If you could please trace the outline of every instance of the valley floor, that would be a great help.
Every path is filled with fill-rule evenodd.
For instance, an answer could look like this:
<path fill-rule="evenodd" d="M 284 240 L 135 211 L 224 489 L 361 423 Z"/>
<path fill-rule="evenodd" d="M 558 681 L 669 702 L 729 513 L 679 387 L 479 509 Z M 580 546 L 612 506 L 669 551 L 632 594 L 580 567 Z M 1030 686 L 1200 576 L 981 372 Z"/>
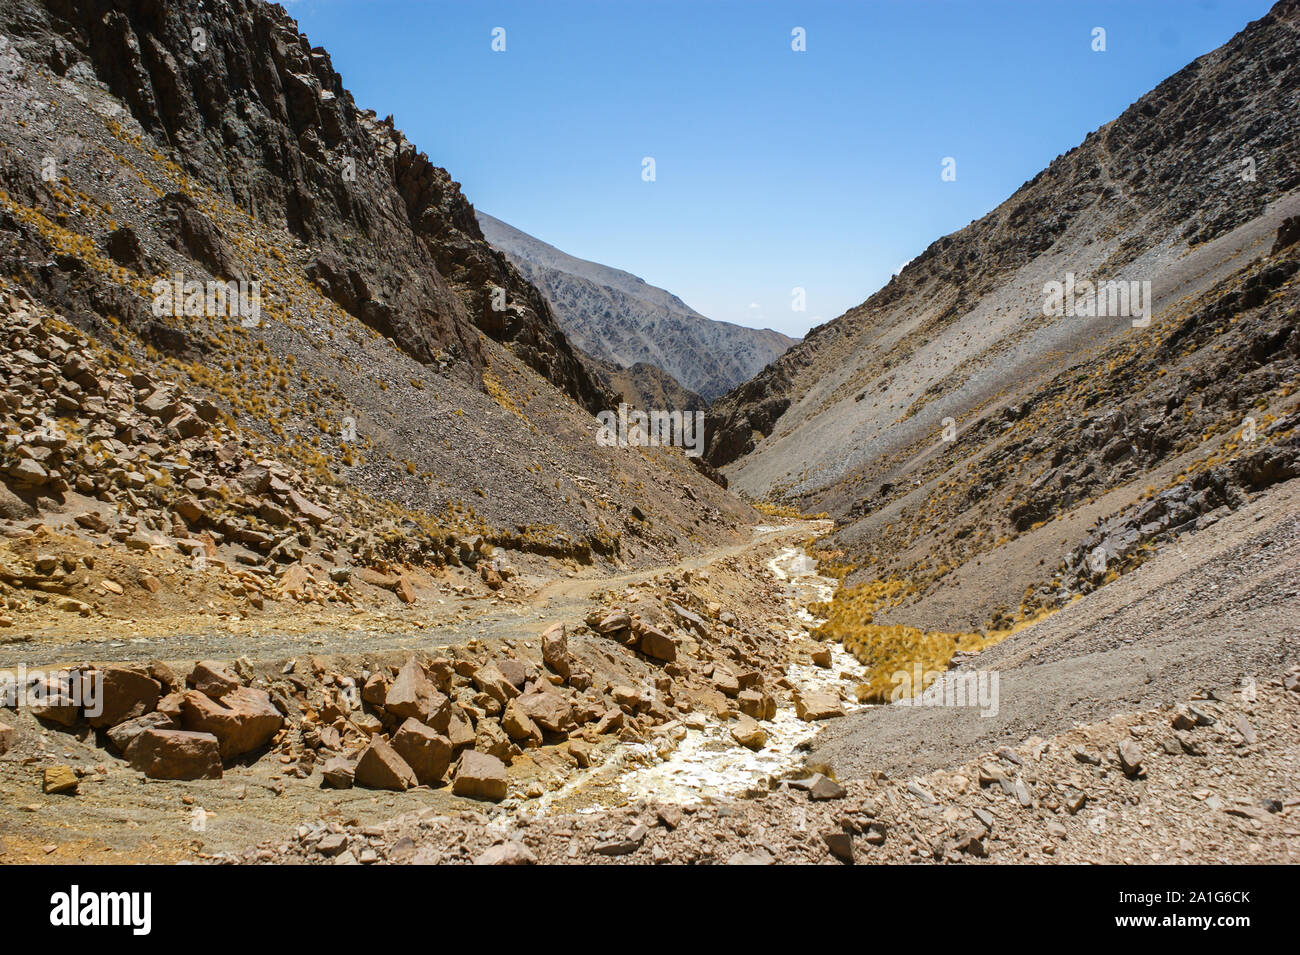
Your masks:
<path fill-rule="evenodd" d="M 718 615 L 737 611 L 763 623 L 745 628 L 780 705 L 764 745 L 746 750 L 731 736 L 737 701 L 701 688 L 722 660 L 702 644 L 686 651 L 708 664 L 695 675 L 680 673 L 668 718 L 605 737 L 584 730 L 591 765 L 577 765 L 563 742 L 525 749 L 509 767 L 509 798 L 496 804 L 456 797 L 448 786 L 397 791 L 322 788 L 320 768 L 276 749 L 214 781 L 148 781 L 97 746 L 94 735 L 64 733 L 17 712 L 19 743 L 0 759 L 0 800 L 14 809 L 0 820 L 0 862 L 184 861 L 321 863 L 724 862 L 1295 862 L 1300 850 L 1300 481 L 1281 484 L 1205 531 L 1186 536 L 1132 572 L 960 665 L 998 678 L 995 716 L 968 706 L 859 706 L 853 702 L 859 668 L 838 646 L 815 667 L 807 606 L 827 581 L 797 554 L 825 523 L 799 522 L 755 529 L 753 540 L 656 573 L 552 579 L 516 592 L 511 600 L 467 601 L 440 625 L 397 633 L 271 634 L 259 645 L 226 633 L 152 643 L 64 643 L 49 652 L 63 662 L 111 650 L 119 660 L 184 659 L 258 654 L 263 662 L 310 658 L 314 671 L 401 662 L 411 652 L 455 652 L 453 646 L 527 660 L 540 631 L 555 620 L 581 620 L 593 606 L 704 589 Z M 607 640 L 585 646 L 606 658 L 596 684 L 647 679 L 644 662 Z M 799 691 L 830 692 L 842 713 L 819 724 L 798 720 L 789 700 Z M 42 770 L 54 763 L 72 765 L 82 776 L 77 795 L 41 795 Z"/>

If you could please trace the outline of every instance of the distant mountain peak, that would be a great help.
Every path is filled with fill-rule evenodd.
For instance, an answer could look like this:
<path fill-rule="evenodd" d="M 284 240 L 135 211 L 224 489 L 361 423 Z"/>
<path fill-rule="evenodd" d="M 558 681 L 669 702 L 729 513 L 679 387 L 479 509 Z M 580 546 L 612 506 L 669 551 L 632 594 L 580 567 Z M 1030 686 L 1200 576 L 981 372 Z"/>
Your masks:
<path fill-rule="evenodd" d="M 570 255 L 490 215 L 475 210 L 485 239 L 508 258 L 549 300 L 564 331 L 577 346 L 602 361 L 629 368 L 639 363 L 657 366 L 689 390 L 709 401 L 751 378 L 797 341 L 771 329 L 755 329 L 709 319 L 689 307 L 677 296 L 629 272 Z"/>

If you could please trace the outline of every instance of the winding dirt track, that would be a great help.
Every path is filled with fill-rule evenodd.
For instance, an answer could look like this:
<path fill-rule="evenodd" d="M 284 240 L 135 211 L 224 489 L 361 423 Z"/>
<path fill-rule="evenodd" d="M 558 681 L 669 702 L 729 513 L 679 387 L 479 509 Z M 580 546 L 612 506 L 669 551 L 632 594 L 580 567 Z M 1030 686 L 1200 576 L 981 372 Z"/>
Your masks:
<path fill-rule="evenodd" d="M 196 615 L 191 630 L 117 640 L 87 639 L 44 645 L 38 642 L 0 646 L 0 669 L 22 662 L 30 666 L 69 665 L 82 662 L 106 663 L 160 660 L 190 662 L 199 659 L 232 659 L 243 655 L 255 660 L 283 660 L 305 653 L 345 655 L 443 647 L 475 639 L 485 642 L 537 636 L 550 622 L 580 618 L 593 594 L 603 590 L 620 589 L 662 574 L 702 568 L 718 560 L 760 550 L 780 542 L 803 540 L 826 528 L 828 522 L 802 521 L 775 525 L 758 525 L 751 540 L 716 548 L 678 563 L 613 575 L 596 572 L 580 577 L 551 579 L 504 603 L 478 599 L 448 599 L 445 610 L 429 608 L 429 621 L 422 627 L 406 625 L 388 632 L 371 627 L 348 629 L 345 624 L 330 632 L 301 632 L 291 627 L 243 632 L 209 628 L 201 615 Z"/>

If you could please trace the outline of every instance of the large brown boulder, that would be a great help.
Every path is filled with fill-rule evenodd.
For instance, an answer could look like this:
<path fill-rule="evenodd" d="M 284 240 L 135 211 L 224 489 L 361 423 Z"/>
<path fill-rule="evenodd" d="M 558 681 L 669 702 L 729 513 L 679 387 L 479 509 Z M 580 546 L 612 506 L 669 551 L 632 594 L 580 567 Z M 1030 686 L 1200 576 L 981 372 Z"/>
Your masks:
<path fill-rule="evenodd" d="M 514 701 L 527 716 L 543 730 L 554 733 L 565 732 L 571 723 L 572 708 L 569 702 L 557 692 L 545 691 L 537 691 L 522 695 Z"/>
<path fill-rule="evenodd" d="M 665 662 L 672 662 L 676 660 L 677 654 L 677 646 L 674 640 L 666 634 L 652 626 L 644 626 L 641 631 L 639 646 L 642 653 L 654 659 Z"/>
<path fill-rule="evenodd" d="M 211 661 L 198 662 L 186 681 L 187 685 L 213 699 L 220 699 L 227 693 L 241 685 L 239 678 L 220 663 Z"/>
<path fill-rule="evenodd" d="M 84 710 L 88 724 L 96 728 L 108 728 L 151 712 L 156 708 L 161 692 L 161 685 L 141 669 L 119 666 L 109 666 L 83 675 Z"/>
<path fill-rule="evenodd" d="M 543 734 L 538 727 L 519 706 L 519 698 L 508 703 L 501 717 L 501 727 L 511 739 L 522 744 L 530 741 L 540 744 L 543 740 Z"/>
<path fill-rule="evenodd" d="M 426 674 L 422 666 L 413 657 L 400 670 L 385 696 L 384 711 L 399 720 L 413 718 L 435 729 L 441 734 L 447 734 L 450 717 L 450 700 L 440 692 Z"/>
<path fill-rule="evenodd" d="M 572 671 L 572 663 L 568 647 L 567 634 L 564 624 L 559 622 L 546 630 L 541 637 L 542 653 L 544 664 L 567 681 Z"/>
<path fill-rule="evenodd" d="M 459 796 L 492 801 L 499 801 L 505 799 L 507 792 L 507 780 L 505 763 L 493 756 L 468 749 L 461 757 L 453 782 L 453 792 Z"/>
<path fill-rule="evenodd" d="M 419 783 L 432 785 L 440 782 L 446 773 L 452 759 L 452 745 L 450 740 L 414 718 L 408 718 L 392 738 L 392 749 L 412 768 Z"/>
<path fill-rule="evenodd" d="M 222 759 L 229 759 L 258 749 L 267 744 L 282 726 L 284 720 L 264 690 L 241 686 L 226 693 L 217 701 L 198 691 L 185 692 L 182 708 L 182 724 L 186 730 L 210 733 L 219 739 Z"/>
<path fill-rule="evenodd" d="M 510 700 L 519 694 L 518 688 L 508 680 L 498 667 L 492 664 L 487 664 L 474 671 L 471 679 L 476 687 L 482 692 L 487 693 L 503 706 Z"/>
<path fill-rule="evenodd" d="M 155 711 L 117 724 L 107 731 L 107 735 L 110 747 L 120 753 L 125 751 L 140 734 L 149 729 L 179 729 L 180 725 L 165 713 Z"/>
<path fill-rule="evenodd" d="M 125 756 L 130 765 L 150 778 L 179 780 L 218 779 L 222 778 L 222 765 L 218 740 L 212 734 L 150 728 L 138 735 L 127 748 Z"/>
<path fill-rule="evenodd" d="M 418 785 L 418 780 L 414 771 L 384 738 L 375 734 L 359 758 L 354 771 L 354 779 L 356 784 L 370 788 L 400 791 L 404 791 Z"/>
<path fill-rule="evenodd" d="M 30 712 L 39 720 L 58 724 L 67 727 L 75 726 L 81 715 L 81 692 L 73 687 L 72 677 L 67 674 L 46 675 L 25 688 Z"/>
<path fill-rule="evenodd" d="M 838 698 L 826 693 L 811 692 L 807 693 L 795 692 L 794 699 L 797 714 L 800 719 L 809 722 L 841 717 L 845 715 Z"/>
<path fill-rule="evenodd" d="M 507 764 L 511 761 L 512 749 L 512 743 L 507 733 L 497 721 L 489 718 L 483 718 L 478 722 L 472 747 L 479 752 L 492 755 Z"/>
<path fill-rule="evenodd" d="M 459 751 L 466 747 L 473 746 L 476 738 L 475 728 L 468 718 L 459 707 L 454 707 L 449 722 L 449 727 L 446 735 L 451 742 L 454 751 Z"/>

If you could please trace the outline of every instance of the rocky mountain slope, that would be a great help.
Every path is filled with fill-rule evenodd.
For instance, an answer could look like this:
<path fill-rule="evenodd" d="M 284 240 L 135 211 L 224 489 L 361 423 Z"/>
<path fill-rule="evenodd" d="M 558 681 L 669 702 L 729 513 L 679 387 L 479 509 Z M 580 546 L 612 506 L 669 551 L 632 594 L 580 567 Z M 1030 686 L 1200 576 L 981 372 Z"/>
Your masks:
<path fill-rule="evenodd" d="M 324 50 L 312 46 L 280 8 L 249 0 L 217 5 L 3 0 L 0 4 L 0 317 L 6 342 L 2 450 L 7 621 L 31 634 L 57 619 L 59 594 L 93 615 L 117 597 L 74 575 L 47 588 L 29 538 L 51 531 L 113 546 L 132 582 L 150 575 L 183 596 L 183 585 L 144 566 L 164 551 L 205 558 L 235 574 L 241 601 L 263 594 L 345 605 L 366 594 L 361 569 L 408 604 L 420 574 L 498 549 L 553 562 L 621 566 L 665 559 L 733 539 L 754 513 L 707 478 L 677 449 L 603 448 L 592 413 L 618 402 L 578 359 L 542 295 L 482 238 L 471 206 L 449 177 L 386 121 L 356 109 Z"/>
<path fill-rule="evenodd" d="M 1294 380 L 1300 368 L 1298 219 L 1300 168 L 1293 145 L 1300 110 L 1300 2 L 1284 0 L 1222 47 L 1191 63 L 1053 163 L 987 216 L 937 241 L 867 302 L 816 330 L 761 373 L 713 405 L 708 456 L 743 492 L 782 499 L 805 512 L 828 512 L 838 525 L 825 550 L 847 576 L 824 632 L 844 639 L 879 671 L 871 695 L 885 691 L 892 670 L 922 649 L 927 668 L 944 668 L 953 654 L 976 651 L 1135 565 L 1183 534 L 1206 527 L 1262 490 L 1300 474 Z M 1090 311 L 1082 297 L 1074 314 L 1049 314 L 1053 286 L 1112 281 L 1149 282 L 1149 314 Z"/>
<path fill-rule="evenodd" d="M 480 211 L 477 215 L 486 240 L 499 250 L 549 299 L 561 324 L 576 345 L 597 358 L 625 367 L 647 364 L 663 369 L 684 387 L 709 401 L 749 379 L 796 341 L 770 329 L 753 329 L 705 318 L 674 295 L 624 271 L 571 256 Z"/>
<path fill-rule="evenodd" d="M 642 362 L 625 367 L 587 355 L 580 351 L 603 384 L 633 408 L 691 411 L 706 409 L 707 403 L 703 397 L 685 388 L 672 376 L 657 366 Z"/>

